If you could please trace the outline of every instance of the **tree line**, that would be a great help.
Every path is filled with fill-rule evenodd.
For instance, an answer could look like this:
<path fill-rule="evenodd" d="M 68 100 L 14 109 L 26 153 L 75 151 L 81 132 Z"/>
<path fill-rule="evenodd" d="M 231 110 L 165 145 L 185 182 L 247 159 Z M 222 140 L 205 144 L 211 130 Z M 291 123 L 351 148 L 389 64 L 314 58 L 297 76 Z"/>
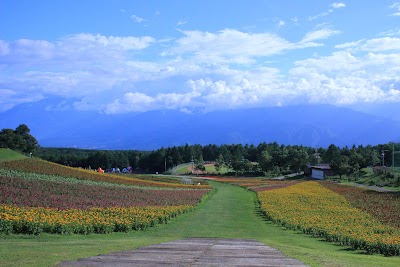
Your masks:
<path fill-rule="evenodd" d="M 203 168 L 206 162 L 213 162 L 217 170 L 227 166 L 236 173 L 257 174 L 269 173 L 271 175 L 277 175 L 305 171 L 309 165 L 316 165 L 324 163 L 330 164 L 335 173 L 339 175 L 357 175 L 361 169 L 370 166 L 382 165 L 391 166 L 392 144 L 344 147 L 341 148 L 333 144 L 326 148 L 321 147 L 317 148 L 305 146 L 289 145 L 280 145 L 276 142 L 270 143 L 263 143 L 256 145 L 228 144 L 220 145 L 211 144 L 207 145 L 189 145 L 169 147 L 151 151 L 125 150 L 98 150 L 63 148 L 38 148 L 35 155 L 43 159 L 75 167 L 86 167 L 108 169 L 114 167 L 122 168 L 127 166 L 144 171 L 162 173 L 180 164 L 192 162 L 199 169 Z M 381 154 L 383 150 L 385 154 L 384 162 Z"/>
<path fill-rule="evenodd" d="M 192 162 L 199 169 L 204 169 L 205 162 L 213 162 L 217 170 L 227 166 L 236 173 L 256 174 L 258 175 L 266 173 L 274 175 L 305 171 L 309 165 L 317 165 L 323 163 L 328 163 L 337 175 L 357 175 L 362 168 L 379 165 L 392 166 L 392 144 L 344 147 L 341 148 L 332 144 L 328 148 L 320 147 L 316 148 L 307 146 L 289 145 L 280 145 L 276 142 L 255 144 L 228 144 L 218 145 L 214 144 L 204 145 L 187 145 L 162 148 L 151 151 L 127 150 L 100 150 L 65 148 L 50 148 L 40 147 L 36 139 L 30 134 L 30 130 L 27 125 L 21 124 L 15 129 L 1 129 L 0 134 L 0 146 L 27 153 L 33 153 L 34 156 L 53 162 L 74 167 L 92 168 L 96 170 L 99 166 L 104 169 L 130 167 L 148 172 L 164 172 L 180 164 Z M 400 155 L 396 155 L 397 161 Z"/>

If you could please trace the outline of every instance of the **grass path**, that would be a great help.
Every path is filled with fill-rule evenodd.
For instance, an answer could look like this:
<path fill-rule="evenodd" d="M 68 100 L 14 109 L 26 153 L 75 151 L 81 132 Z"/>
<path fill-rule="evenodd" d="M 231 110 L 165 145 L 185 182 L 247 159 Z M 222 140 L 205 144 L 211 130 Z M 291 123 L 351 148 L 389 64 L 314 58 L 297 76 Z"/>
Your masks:
<path fill-rule="evenodd" d="M 252 238 L 278 249 L 289 256 L 294 257 L 312 266 L 398 266 L 399 257 L 385 257 L 378 255 L 365 255 L 355 251 L 348 251 L 342 247 L 299 234 L 293 231 L 285 230 L 262 219 L 257 211 L 255 194 L 239 187 L 214 182 L 213 185 L 218 188 L 218 192 L 200 206 L 193 212 L 183 215 L 166 225 L 161 225 L 142 232 L 120 233 L 108 235 L 97 235 L 83 236 L 79 235 L 65 236 L 50 235 L 34 236 L 0 236 L 0 266 L 51 266 L 63 260 L 74 260 L 103 253 L 131 249 L 143 246 L 190 237 Z"/>

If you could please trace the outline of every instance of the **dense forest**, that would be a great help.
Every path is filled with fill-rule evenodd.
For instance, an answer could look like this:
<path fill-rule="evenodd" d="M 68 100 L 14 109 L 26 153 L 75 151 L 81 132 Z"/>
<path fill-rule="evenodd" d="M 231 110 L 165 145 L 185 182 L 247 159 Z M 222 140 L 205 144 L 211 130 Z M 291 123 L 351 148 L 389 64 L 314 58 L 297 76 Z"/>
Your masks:
<path fill-rule="evenodd" d="M 271 172 L 275 174 L 281 174 L 304 171 L 308 164 L 315 165 L 328 162 L 337 174 L 355 174 L 363 168 L 369 166 L 383 165 L 392 166 L 392 144 L 388 144 L 373 146 L 356 146 L 340 148 L 332 144 L 327 148 L 318 148 L 299 146 L 281 145 L 275 143 L 262 143 L 256 146 L 239 144 L 225 145 L 188 145 L 163 148 L 152 151 L 120 150 L 96 150 L 65 148 L 49 148 L 39 147 L 35 152 L 36 157 L 66 165 L 76 167 L 109 169 L 113 167 L 123 168 L 129 166 L 135 169 L 151 172 L 164 172 L 179 164 L 193 162 L 200 168 L 206 162 L 213 162 L 219 167 L 226 166 L 239 173 L 254 173 Z M 400 160 L 397 155 L 395 165 Z"/>

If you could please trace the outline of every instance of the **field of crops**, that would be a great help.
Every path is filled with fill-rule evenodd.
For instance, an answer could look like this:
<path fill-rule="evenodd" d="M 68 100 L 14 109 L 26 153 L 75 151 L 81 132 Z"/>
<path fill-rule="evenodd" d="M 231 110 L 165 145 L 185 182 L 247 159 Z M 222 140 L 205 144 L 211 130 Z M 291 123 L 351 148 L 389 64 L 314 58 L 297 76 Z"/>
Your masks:
<path fill-rule="evenodd" d="M 189 205 L 154 207 L 150 206 L 146 207 L 135 207 L 127 208 L 115 207 L 105 208 L 75 209 L 59 210 L 55 208 L 20 207 L 13 205 L 0 205 L 0 233 L 11 234 L 39 234 L 43 232 L 55 234 L 88 234 L 95 233 L 102 234 L 114 232 L 126 232 L 132 230 L 143 230 L 156 224 L 166 222 L 171 218 L 194 208 Z"/>
<path fill-rule="evenodd" d="M 62 209 L 78 208 L 79 209 L 86 209 L 94 207 L 129 207 L 186 205 L 196 205 L 208 190 L 203 189 L 181 190 L 147 189 L 98 185 L 84 185 L 77 183 L 69 183 L 40 180 L 29 180 L 18 177 L 14 177 L 0 176 L 0 204 L 10 204 L 19 206 L 40 207 L 46 207 Z"/>
<path fill-rule="evenodd" d="M 273 221 L 291 229 L 299 230 L 317 237 L 322 237 L 329 241 L 336 242 L 345 246 L 350 246 L 354 249 L 364 250 L 368 253 L 379 253 L 387 256 L 400 255 L 400 230 L 394 227 L 377 220 L 371 215 L 354 206 L 343 196 L 325 187 L 321 183 L 315 182 L 303 182 L 293 185 L 278 189 L 258 192 L 258 196 L 261 204 L 261 208 L 267 217 Z M 385 214 L 385 206 L 379 207 L 379 210 Z"/>
<path fill-rule="evenodd" d="M 345 186 L 338 184 L 328 182 L 323 184 L 324 186 L 344 196 L 346 200 L 350 202 L 352 206 L 356 207 L 373 216 L 377 220 L 385 224 L 390 225 L 400 230 L 400 194 L 395 192 L 378 192 L 370 190 L 362 189 L 351 186 Z"/>
<path fill-rule="evenodd" d="M 123 177 L 116 175 L 102 174 L 91 171 L 67 167 L 36 159 L 27 158 L 20 160 L 9 160 L 0 163 L 0 233 L 11 234 L 40 234 L 41 232 L 61 234 L 80 234 L 122 232 L 145 229 L 158 223 L 163 223 L 173 217 L 193 209 L 210 190 L 210 185 L 190 186 L 186 185 Z"/>
<path fill-rule="evenodd" d="M 210 186 L 204 185 L 196 185 L 174 184 L 162 182 L 157 182 L 149 180 L 137 179 L 130 177 L 129 178 L 116 175 L 107 174 L 94 172 L 95 171 L 74 168 L 57 164 L 33 158 L 25 158 L 27 159 L 0 162 L 0 169 L 15 170 L 26 172 L 53 175 L 58 175 L 64 177 L 71 177 L 86 180 L 101 181 L 106 182 L 140 186 L 155 187 L 185 188 L 210 188 Z"/>

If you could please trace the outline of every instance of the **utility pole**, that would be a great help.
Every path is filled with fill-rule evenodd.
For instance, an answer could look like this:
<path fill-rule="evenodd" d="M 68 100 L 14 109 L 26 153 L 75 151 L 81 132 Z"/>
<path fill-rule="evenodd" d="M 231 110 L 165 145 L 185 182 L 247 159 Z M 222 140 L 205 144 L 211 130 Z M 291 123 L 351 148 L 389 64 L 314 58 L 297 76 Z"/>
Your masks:
<path fill-rule="evenodd" d="M 319 166 L 319 161 L 320 159 L 319 158 L 318 145 L 315 149 L 315 153 L 317 160 L 317 166 Z"/>
<path fill-rule="evenodd" d="M 394 174 L 394 166 L 395 152 L 395 148 L 394 144 L 395 144 L 393 141 L 392 146 L 392 174 Z"/>
<path fill-rule="evenodd" d="M 381 152 L 382 158 L 382 168 L 384 165 L 384 161 L 385 151 L 389 151 L 387 150 L 382 150 L 382 154 Z"/>
<path fill-rule="evenodd" d="M 192 166 L 192 175 L 194 172 L 194 159 L 193 155 L 191 160 Z"/>
<path fill-rule="evenodd" d="M 167 166 L 166 157 L 165 160 L 165 173 L 167 170 Z"/>

